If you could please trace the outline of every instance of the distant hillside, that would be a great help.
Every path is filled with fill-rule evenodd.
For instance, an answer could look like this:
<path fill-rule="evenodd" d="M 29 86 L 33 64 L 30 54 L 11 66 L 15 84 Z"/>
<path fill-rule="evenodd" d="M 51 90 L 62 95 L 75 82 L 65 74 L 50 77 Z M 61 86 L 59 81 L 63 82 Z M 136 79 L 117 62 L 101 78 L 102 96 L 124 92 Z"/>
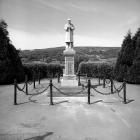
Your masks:
<path fill-rule="evenodd" d="M 50 62 L 55 59 L 55 60 L 62 61 L 64 60 L 63 51 L 66 48 L 64 47 L 57 47 L 55 48 L 38 49 L 32 50 L 25 50 L 21 51 L 21 54 L 22 60 L 30 61 L 35 60 L 40 60 L 44 58 L 46 60 L 44 61 Z M 118 54 L 119 50 L 120 52 L 120 47 L 87 47 L 83 46 L 81 47 L 79 46 L 74 48 L 76 51 L 76 57 L 86 57 L 86 58 L 96 55 L 100 56 L 100 57 L 105 59 L 112 58 L 116 58 Z"/>

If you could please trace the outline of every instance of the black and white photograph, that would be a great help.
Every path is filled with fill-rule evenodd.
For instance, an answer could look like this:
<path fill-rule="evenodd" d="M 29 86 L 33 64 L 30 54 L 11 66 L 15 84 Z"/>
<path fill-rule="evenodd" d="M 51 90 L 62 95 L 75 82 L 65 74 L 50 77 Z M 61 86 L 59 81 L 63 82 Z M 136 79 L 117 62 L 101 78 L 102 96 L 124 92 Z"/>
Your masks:
<path fill-rule="evenodd" d="M 140 140 L 140 0 L 0 0 L 0 140 Z"/>

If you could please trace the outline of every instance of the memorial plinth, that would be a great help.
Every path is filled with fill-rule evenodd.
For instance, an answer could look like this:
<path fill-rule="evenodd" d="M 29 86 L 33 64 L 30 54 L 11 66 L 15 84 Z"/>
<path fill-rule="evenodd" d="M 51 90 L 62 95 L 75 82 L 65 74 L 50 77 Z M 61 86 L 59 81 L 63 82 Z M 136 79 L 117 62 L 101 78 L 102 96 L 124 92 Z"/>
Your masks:
<path fill-rule="evenodd" d="M 72 87 L 78 86 L 78 82 L 76 78 L 76 75 L 74 73 L 74 60 L 75 50 L 72 48 L 67 48 L 66 51 L 65 49 L 63 53 L 65 57 L 65 68 L 63 76 L 61 80 L 61 86 L 65 86 Z"/>

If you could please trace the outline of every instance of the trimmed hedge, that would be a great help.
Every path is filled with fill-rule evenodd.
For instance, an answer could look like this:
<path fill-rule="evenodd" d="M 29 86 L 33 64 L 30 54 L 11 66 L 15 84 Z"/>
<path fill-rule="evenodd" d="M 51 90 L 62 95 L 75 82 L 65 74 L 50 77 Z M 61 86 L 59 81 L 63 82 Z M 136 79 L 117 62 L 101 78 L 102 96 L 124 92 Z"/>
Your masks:
<path fill-rule="evenodd" d="M 36 80 L 38 77 L 39 71 L 40 73 L 40 77 L 43 78 L 53 78 L 57 76 L 59 74 L 57 73 L 62 74 L 63 74 L 63 66 L 59 64 L 50 64 L 52 63 L 48 64 L 39 64 L 29 63 L 25 63 L 27 64 L 23 64 L 25 74 L 28 75 L 28 79 L 30 80 L 33 79 L 33 75 L 37 75 L 35 76 Z"/>
<path fill-rule="evenodd" d="M 87 74 L 88 77 L 92 77 L 96 78 L 99 77 L 104 78 L 102 77 L 108 78 L 113 77 L 113 66 L 111 64 L 105 63 L 100 63 L 86 62 L 81 62 L 79 66 L 78 71 L 79 72 L 82 74 Z"/>

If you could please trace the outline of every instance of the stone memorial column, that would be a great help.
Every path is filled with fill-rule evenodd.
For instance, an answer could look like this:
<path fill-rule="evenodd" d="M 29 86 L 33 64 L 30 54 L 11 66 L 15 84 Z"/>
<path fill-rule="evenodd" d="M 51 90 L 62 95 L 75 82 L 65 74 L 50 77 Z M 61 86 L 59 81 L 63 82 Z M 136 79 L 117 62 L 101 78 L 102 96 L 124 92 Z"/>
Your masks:
<path fill-rule="evenodd" d="M 76 76 L 74 72 L 75 72 L 74 67 L 74 60 L 75 50 L 72 48 L 74 47 L 73 44 L 73 32 L 75 28 L 73 24 L 72 24 L 70 19 L 69 18 L 67 23 L 66 23 L 64 28 L 66 32 L 65 39 L 66 47 L 64 51 L 63 52 L 63 53 L 65 57 L 65 69 L 62 80 L 61 85 L 64 86 L 78 86 L 78 81 L 76 80 Z"/>

